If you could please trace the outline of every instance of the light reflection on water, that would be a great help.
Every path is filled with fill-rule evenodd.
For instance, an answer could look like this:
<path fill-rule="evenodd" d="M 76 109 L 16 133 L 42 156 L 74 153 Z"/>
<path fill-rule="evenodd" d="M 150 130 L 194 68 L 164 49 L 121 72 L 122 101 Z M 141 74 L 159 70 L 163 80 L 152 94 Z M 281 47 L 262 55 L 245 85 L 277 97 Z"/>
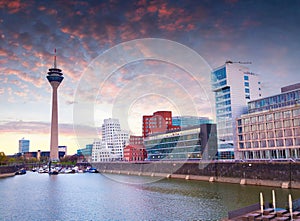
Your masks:
<path fill-rule="evenodd" d="M 263 191 L 265 200 L 271 200 L 271 188 L 266 187 L 246 186 L 230 184 L 214 183 L 175 179 L 166 179 L 157 181 L 158 178 L 120 175 L 113 174 L 109 175 L 93 174 L 62 174 L 54 176 L 29 172 L 25 175 L 0 179 L 0 220 L 106 220 L 219 220 L 227 216 L 228 211 L 259 202 L 259 192 Z M 279 207 L 286 207 L 288 193 L 292 193 L 294 199 L 300 198 L 300 190 L 275 189 Z"/>

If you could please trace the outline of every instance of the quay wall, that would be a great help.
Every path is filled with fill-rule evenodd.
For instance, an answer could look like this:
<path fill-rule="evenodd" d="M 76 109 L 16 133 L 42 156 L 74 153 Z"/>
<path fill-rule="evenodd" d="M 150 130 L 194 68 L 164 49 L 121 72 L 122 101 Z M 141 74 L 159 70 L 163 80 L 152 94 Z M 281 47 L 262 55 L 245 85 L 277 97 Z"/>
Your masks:
<path fill-rule="evenodd" d="M 19 168 L 19 166 L 15 165 L 13 166 L 0 166 L 0 178 L 3 177 L 13 176 L 15 173 Z"/>
<path fill-rule="evenodd" d="M 199 180 L 203 180 L 213 182 L 219 182 L 236 183 L 248 185 L 260 185 L 287 188 L 300 188 L 300 162 L 209 162 L 194 162 L 159 161 L 155 162 L 141 162 L 137 163 L 123 162 L 106 162 L 92 163 L 93 166 L 96 167 L 99 172 L 106 173 L 132 174 L 135 175 L 144 175 L 159 176 L 171 178 L 181 178 Z"/>

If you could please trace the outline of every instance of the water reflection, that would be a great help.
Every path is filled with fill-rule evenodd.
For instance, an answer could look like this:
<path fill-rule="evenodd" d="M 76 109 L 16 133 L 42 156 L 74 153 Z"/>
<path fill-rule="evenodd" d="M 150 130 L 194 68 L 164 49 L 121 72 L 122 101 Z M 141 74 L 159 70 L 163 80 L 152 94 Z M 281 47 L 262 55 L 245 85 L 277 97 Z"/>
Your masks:
<path fill-rule="evenodd" d="M 152 177 L 132 176 L 112 174 L 108 176 L 99 174 L 71 174 L 52 176 L 30 172 L 24 176 L 17 176 L 5 179 L 0 179 L 0 203 L 1 213 L 1 220 L 219 220 L 227 216 L 228 211 L 259 202 L 259 192 L 263 192 L 265 201 L 271 201 L 273 188 L 227 184 L 175 179 L 165 179 L 154 182 Z M 285 208 L 287 204 L 287 197 L 289 193 L 293 194 L 293 199 L 300 198 L 300 190 L 278 189 L 276 191 L 277 206 Z M 123 182 L 117 182 L 113 180 L 120 180 Z"/>

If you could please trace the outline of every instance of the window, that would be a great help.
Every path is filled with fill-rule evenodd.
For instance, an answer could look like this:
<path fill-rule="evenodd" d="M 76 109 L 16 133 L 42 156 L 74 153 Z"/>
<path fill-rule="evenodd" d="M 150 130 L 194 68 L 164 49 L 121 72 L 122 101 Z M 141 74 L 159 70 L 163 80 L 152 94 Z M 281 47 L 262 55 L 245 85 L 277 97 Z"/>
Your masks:
<path fill-rule="evenodd" d="M 256 123 L 257 122 L 257 118 L 255 117 L 251 117 L 251 123 Z"/>
<path fill-rule="evenodd" d="M 268 130 L 274 129 L 273 128 L 273 123 L 271 121 L 269 124 L 268 122 L 266 126 Z"/>
<path fill-rule="evenodd" d="M 293 139 L 291 138 L 289 138 L 285 140 L 286 147 L 287 146 L 293 146 Z"/>
<path fill-rule="evenodd" d="M 290 127 L 291 125 L 290 120 L 284 120 L 283 123 L 284 123 L 284 127 Z"/>
<path fill-rule="evenodd" d="M 250 89 L 249 88 L 245 88 L 245 93 L 249 93 L 248 94 L 250 93 Z"/>
<path fill-rule="evenodd" d="M 276 133 L 276 137 L 283 137 L 283 134 L 282 130 L 276 130 L 275 135 Z"/>
<path fill-rule="evenodd" d="M 268 121 L 272 121 L 273 117 L 273 115 L 271 114 L 267 114 L 266 117 L 267 122 Z"/>
<path fill-rule="evenodd" d="M 264 130 L 265 129 L 265 125 L 264 124 L 260 124 L 259 126 L 259 130 Z"/>
<path fill-rule="evenodd" d="M 275 128 L 281 128 L 282 126 L 282 122 L 281 121 L 277 121 L 276 123 L 275 121 Z"/>
<path fill-rule="evenodd" d="M 249 87 L 249 82 L 244 82 L 244 86 Z"/>
<path fill-rule="evenodd" d="M 264 140 L 262 141 L 260 141 L 260 147 L 266 147 L 266 141 Z"/>
<path fill-rule="evenodd" d="M 260 139 L 265 139 L 266 137 L 265 133 L 263 132 L 259 134 Z"/>
<path fill-rule="evenodd" d="M 268 134 L 268 138 L 273 138 L 274 137 L 274 133 L 271 131 L 272 132 L 268 132 L 267 136 Z"/>
<path fill-rule="evenodd" d="M 300 126 L 300 119 L 299 118 L 295 118 L 297 119 L 294 119 L 294 126 Z"/>
<path fill-rule="evenodd" d="M 263 122 L 264 120 L 264 116 L 259 116 L 258 119 L 259 122 Z"/>
<path fill-rule="evenodd" d="M 275 144 L 274 140 L 268 140 L 268 146 L 270 147 L 274 147 L 275 145 Z"/>
<path fill-rule="evenodd" d="M 277 139 L 276 141 L 276 145 L 277 147 L 281 147 L 284 146 L 283 141 L 283 139 Z"/>
<path fill-rule="evenodd" d="M 212 80 L 215 82 L 226 78 L 226 68 L 224 67 L 220 69 L 213 72 L 212 76 Z"/>
<path fill-rule="evenodd" d="M 257 133 L 253 133 L 252 136 L 253 141 L 254 140 L 258 139 L 258 134 Z"/>
<path fill-rule="evenodd" d="M 281 119 L 282 114 L 280 113 L 282 112 L 276 112 L 274 116 L 275 120 L 277 120 Z"/>
<path fill-rule="evenodd" d="M 292 136 L 292 129 L 287 129 L 284 131 L 284 135 L 287 136 L 285 137 Z"/>
<path fill-rule="evenodd" d="M 284 111 L 283 113 L 283 117 L 286 118 L 290 118 L 291 116 L 291 110 L 287 110 L 289 111 Z"/>
<path fill-rule="evenodd" d="M 245 75 L 244 76 L 244 80 L 247 81 L 249 80 L 249 76 Z"/>
<path fill-rule="evenodd" d="M 296 116 L 300 116 L 300 109 L 296 109 L 294 110 L 293 111 L 293 116 L 296 117 Z"/>

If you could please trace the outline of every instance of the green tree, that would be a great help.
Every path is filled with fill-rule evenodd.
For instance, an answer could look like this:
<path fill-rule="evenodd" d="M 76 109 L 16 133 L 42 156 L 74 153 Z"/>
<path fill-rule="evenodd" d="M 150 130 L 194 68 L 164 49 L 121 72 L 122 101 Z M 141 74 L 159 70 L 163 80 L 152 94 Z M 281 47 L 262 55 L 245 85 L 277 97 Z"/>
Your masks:
<path fill-rule="evenodd" d="M 7 158 L 4 152 L 0 152 L 0 165 L 7 164 Z"/>

